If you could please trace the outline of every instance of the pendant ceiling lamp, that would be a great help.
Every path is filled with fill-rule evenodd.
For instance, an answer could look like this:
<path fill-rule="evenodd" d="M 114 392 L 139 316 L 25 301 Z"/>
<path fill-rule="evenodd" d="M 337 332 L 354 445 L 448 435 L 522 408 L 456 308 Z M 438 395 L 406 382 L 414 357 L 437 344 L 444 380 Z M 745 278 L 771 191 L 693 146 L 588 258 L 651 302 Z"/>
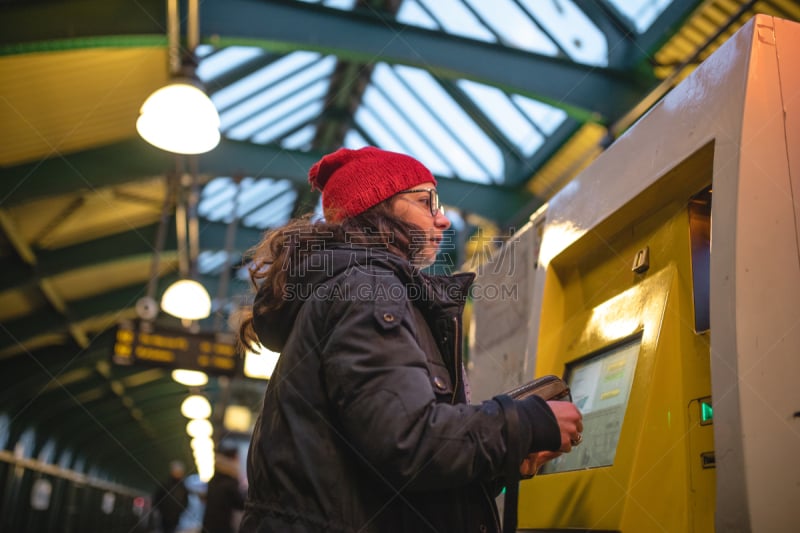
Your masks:
<path fill-rule="evenodd" d="M 197 156 L 178 157 L 178 159 L 188 159 L 189 169 L 181 183 L 174 184 L 178 187 L 176 198 L 175 215 L 180 279 L 168 287 L 162 296 L 161 309 L 167 313 L 183 320 L 186 324 L 209 317 L 212 309 L 211 297 L 205 287 L 197 281 L 197 260 L 199 253 L 199 225 L 197 205 L 200 194 L 197 173 Z"/>
<path fill-rule="evenodd" d="M 136 126 L 141 137 L 149 143 L 165 151 L 182 154 L 200 154 L 208 152 L 217 146 L 220 140 L 219 126 L 220 121 L 218 113 L 213 103 L 201 89 L 189 82 L 178 81 L 155 91 L 143 104 Z"/>
<path fill-rule="evenodd" d="M 193 394 L 184 399 L 181 405 L 181 412 L 186 418 L 193 419 L 208 419 L 213 411 L 210 403 L 206 397 L 198 394 Z"/>
<path fill-rule="evenodd" d="M 178 0 L 168 0 L 168 42 L 171 83 L 155 91 L 142 105 L 136 127 L 139 134 L 145 141 L 163 150 L 178 154 L 202 154 L 214 149 L 220 141 L 220 119 L 214 104 L 206 94 L 194 73 L 195 61 L 194 53 L 199 41 L 199 23 L 198 0 L 189 0 L 188 7 L 187 51 L 186 58 L 180 53 L 179 34 Z"/>
<path fill-rule="evenodd" d="M 204 286 L 198 282 L 190 279 L 181 279 L 169 286 L 162 296 L 161 306 L 162 310 L 176 317 L 187 320 L 198 320 L 209 317 L 211 310 L 211 300 L 209 295 Z"/>

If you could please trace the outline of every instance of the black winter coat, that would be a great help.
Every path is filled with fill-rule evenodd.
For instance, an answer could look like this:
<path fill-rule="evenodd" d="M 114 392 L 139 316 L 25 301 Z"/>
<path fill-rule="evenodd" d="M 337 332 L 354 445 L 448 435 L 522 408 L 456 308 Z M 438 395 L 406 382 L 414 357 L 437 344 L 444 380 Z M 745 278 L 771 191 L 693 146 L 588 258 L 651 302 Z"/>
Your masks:
<path fill-rule="evenodd" d="M 518 469 L 529 445 L 508 450 L 506 413 L 496 400 L 477 405 L 466 405 L 462 365 L 462 311 L 473 274 L 449 277 L 425 275 L 401 258 L 372 249 L 344 245 L 312 255 L 290 275 L 281 310 L 264 313 L 259 309 L 272 295 L 260 290 L 254 305 L 254 326 L 262 344 L 281 355 L 265 394 L 261 415 L 255 427 L 248 458 L 249 493 L 240 532 L 436 532 L 441 533 L 498 532 L 500 525 L 494 498 L 502 484 L 501 476 L 508 463 Z M 541 425 L 554 424 L 553 418 L 541 421 Z"/>
<path fill-rule="evenodd" d="M 171 532 L 177 527 L 181 516 L 188 504 L 188 492 L 183 480 L 171 476 L 158 487 L 153 498 L 153 506 L 159 510 L 162 529 Z"/>
<path fill-rule="evenodd" d="M 233 533 L 233 511 L 243 509 L 243 498 L 239 488 L 239 482 L 237 478 L 218 468 L 212 479 L 208 482 L 204 515 L 202 527 L 203 533 Z"/>

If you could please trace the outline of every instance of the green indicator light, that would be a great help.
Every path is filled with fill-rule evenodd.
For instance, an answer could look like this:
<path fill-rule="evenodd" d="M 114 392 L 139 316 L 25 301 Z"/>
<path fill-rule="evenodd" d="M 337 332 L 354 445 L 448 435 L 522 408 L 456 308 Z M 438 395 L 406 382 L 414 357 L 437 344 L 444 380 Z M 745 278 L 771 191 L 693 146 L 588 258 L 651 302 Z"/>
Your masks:
<path fill-rule="evenodd" d="M 712 404 L 708 401 L 700 401 L 701 419 L 701 424 L 707 424 L 713 422 L 713 409 Z"/>

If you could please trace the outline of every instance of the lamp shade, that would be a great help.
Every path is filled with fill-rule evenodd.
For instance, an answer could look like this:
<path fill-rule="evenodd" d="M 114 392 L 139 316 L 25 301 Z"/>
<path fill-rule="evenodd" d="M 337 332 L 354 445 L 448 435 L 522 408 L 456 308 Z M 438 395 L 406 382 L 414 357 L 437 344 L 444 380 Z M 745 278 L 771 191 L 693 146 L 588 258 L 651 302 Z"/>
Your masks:
<path fill-rule="evenodd" d="M 201 395 L 191 395 L 184 400 L 181 405 L 181 413 L 186 417 L 192 419 L 202 419 L 207 418 L 211 415 L 212 409 L 209 400 Z"/>
<path fill-rule="evenodd" d="M 197 320 L 205 318 L 209 316 L 211 311 L 211 302 L 209 294 L 201 284 L 193 280 L 183 279 L 172 284 L 165 292 L 162 297 L 161 303 L 161 307 L 165 312 L 182 319 L 191 320 Z"/>
<path fill-rule="evenodd" d="M 214 447 L 215 449 L 214 443 L 211 437 L 195 437 L 190 440 L 190 445 L 194 453 L 198 452 L 205 453 L 209 453 L 213 458 Z"/>
<path fill-rule="evenodd" d="M 190 420 L 187 424 L 186 430 L 188 435 L 192 437 L 205 437 L 210 438 L 213 434 L 213 427 L 209 420 L 204 418 L 196 418 Z"/>
<path fill-rule="evenodd" d="M 189 83 L 178 82 L 166 86 L 154 92 L 142 105 L 136 127 L 141 137 L 149 143 L 163 150 L 183 154 L 199 154 L 207 152 L 216 147 L 220 140 L 219 126 L 220 122 L 219 115 L 213 103 L 201 89 Z"/>
<path fill-rule="evenodd" d="M 208 384 L 208 376 L 204 372 L 184 369 L 177 369 L 172 371 L 171 375 L 173 380 L 184 385 L 192 387 L 202 386 Z"/>

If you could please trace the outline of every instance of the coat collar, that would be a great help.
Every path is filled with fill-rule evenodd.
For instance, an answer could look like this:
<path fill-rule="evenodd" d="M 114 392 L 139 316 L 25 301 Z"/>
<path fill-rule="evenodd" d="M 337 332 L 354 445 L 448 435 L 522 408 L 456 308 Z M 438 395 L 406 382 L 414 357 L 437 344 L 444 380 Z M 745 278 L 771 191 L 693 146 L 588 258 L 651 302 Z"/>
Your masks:
<path fill-rule="evenodd" d="M 299 264 L 289 266 L 288 283 L 315 286 L 347 273 L 350 269 L 373 270 L 390 270 L 407 286 L 414 302 L 420 309 L 431 315 L 442 313 L 449 315 L 460 313 L 465 303 L 475 275 L 471 272 L 450 276 L 425 274 L 405 259 L 378 248 L 361 246 L 349 243 L 326 244 L 326 249 L 308 253 Z M 300 299 L 284 300 L 277 309 L 262 313 L 258 311 L 275 298 L 270 290 L 259 290 L 254 301 L 254 326 L 262 344 L 273 351 L 281 350 L 305 301 Z"/>

